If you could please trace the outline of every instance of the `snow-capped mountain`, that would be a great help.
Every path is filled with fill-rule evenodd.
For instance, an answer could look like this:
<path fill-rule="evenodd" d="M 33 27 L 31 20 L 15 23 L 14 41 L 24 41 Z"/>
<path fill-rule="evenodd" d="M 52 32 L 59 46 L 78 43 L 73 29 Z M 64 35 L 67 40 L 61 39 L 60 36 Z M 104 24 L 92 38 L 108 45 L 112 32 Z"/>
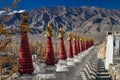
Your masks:
<path fill-rule="evenodd" d="M 4 14 L 8 15 L 12 15 L 16 13 L 22 13 L 26 11 L 27 10 L 20 10 L 16 11 L 18 10 L 13 10 L 5 11 L 1 10 L 3 11 L 0 11 L 0 16 Z"/>
<path fill-rule="evenodd" d="M 23 10 L 17 11 L 12 11 L 7 14 L 9 14 L 8 17 L 7 21 L 4 21 L 4 23 L 6 26 L 13 27 L 19 27 L 20 22 L 21 18 L 21 13 L 24 12 L 28 15 L 28 22 L 31 28 L 31 31 L 33 31 L 33 33 L 44 33 L 45 30 L 48 23 L 51 23 L 53 30 L 54 31 L 58 31 L 59 29 L 59 27 L 63 27 L 66 32 L 69 31 L 74 31 L 82 33 L 87 33 L 100 32 L 104 32 L 110 30 L 119 30 L 120 28 L 120 10 L 111 10 L 103 8 L 92 7 L 84 6 L 79 8 L 73 7 L 55 6 L 57 7 L 44 7 L 28 11 Z"/>
<path fill-rule="evenodd" d="M 16 13 L 22 13 L 26 11 L 27 10 L 22 10 L 16 11 L 18 10 L 12 10 L 14 11 L 10 11 L 7 15 L 12 15 Z"/>

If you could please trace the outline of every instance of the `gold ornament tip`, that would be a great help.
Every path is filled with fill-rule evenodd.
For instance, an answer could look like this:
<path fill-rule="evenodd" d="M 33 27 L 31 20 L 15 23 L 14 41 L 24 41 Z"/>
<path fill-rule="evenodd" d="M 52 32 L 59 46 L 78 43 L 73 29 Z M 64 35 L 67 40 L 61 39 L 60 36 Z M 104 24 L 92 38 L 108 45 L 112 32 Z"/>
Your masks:
<path fill-rule="evenodd" d="M 64 32 L 62 27 L 60 27 L 59 32 L 58 38 L 59 37 L 60 38 L 64 37 Z"/>
<path fill-rule="evenodd" d="M 52 34 L 52 29 L 50 23 L 48 23 L 46 30 L 45 36 L 50 37 L 54 34 Z"/>
<path fill-rule="evenodd" d="M 72 33 L 70 32 L 68 32 L 68 36 L 67 40 L 72 40 Z"/>
<path fill-rule="evenodd" d="M 77 34 L 74 34 L 73 37 L 74 37 L 73 40 L 77 40 Z"/>

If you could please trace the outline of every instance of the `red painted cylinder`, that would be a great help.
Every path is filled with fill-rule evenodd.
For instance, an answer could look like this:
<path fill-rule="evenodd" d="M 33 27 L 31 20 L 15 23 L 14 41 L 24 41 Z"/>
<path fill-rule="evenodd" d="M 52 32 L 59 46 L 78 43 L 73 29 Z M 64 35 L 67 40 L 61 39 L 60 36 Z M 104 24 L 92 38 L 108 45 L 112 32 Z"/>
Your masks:
<path fill-rule="evenodd" d="M 71 40 L 68 40 L 67 53 L 67 58 L 73 58 L 73 52 Z"/>
<path fill-rule="evenodd" d="M 80 49 L 79 40 L 77 40 L 77 49 L 78 53 L 80 53 Z"/>
<path fill-rule="evenodd" d="M 82 52 L 82 41 L 81 39 L 79 43 L 80 47 L 80 52 Z"/>
<path fill-rule="evenodd" d="M 77 48 L 77 44 L 76 40 L 74 40 L 73 49 L 73 53 L 74 55 L 78 55 Z"/>
<path fill-rule="evenodd" d="M 85 42 L 86 41 L 82 40 L 82 51 L 86 50 L 85 49 Z"/>
<path fill-rule="evenodd" d="M 87 46 L 87 50 L 90 46 L 90 40 L 87 40 L 88 48 Z"/>
<path fill-rule="evenodd" d="M 87 49 L 88 45 L 87 40 L 85 40 L 84 43 L 85 47 L 85 51 Z"/>
<path fill-rule="evenodd" d="M 46 50 L 45 63 L 48 65 L 55 65 L 55 59 L 53 47 L 52 41 L 51 37 L 47 37 L 46 46 Z"/>
<path fill-rule="evenodd" d="M 18 70 L 20 74 L 32 74 L 34 70 L 33 63 L 32 62 L 32 58 L 30 52 L 29 45 L 28 36 L 27 35 L 23 35 L 22 33 L 21 38 L 21 43 L 19 57 L 19 61 Z"/>
<path fill-rule="evenodd" d="M 60 40 L 59 45 L 60 43 L 59 52 L 59 59 L 62 60 L 66 60 L 67 58 L 66 52 L 65 49 L 64 42 L 63 38 L 60 38 Z"/>

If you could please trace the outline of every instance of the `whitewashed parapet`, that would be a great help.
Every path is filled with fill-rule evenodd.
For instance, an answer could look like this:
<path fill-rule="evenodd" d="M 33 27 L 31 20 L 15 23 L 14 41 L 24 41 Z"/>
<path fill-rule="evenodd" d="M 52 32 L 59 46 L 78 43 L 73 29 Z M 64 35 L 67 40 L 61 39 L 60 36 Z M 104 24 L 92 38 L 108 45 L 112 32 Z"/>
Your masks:
<path fill-rule="evenodd" d="M 108 35 L 107 38 L 106 53 L 105 64 L 105 69 L 108 69 L 110 64 L 113 64 L 113 42 L 114 38 L 113 35 Z"/>

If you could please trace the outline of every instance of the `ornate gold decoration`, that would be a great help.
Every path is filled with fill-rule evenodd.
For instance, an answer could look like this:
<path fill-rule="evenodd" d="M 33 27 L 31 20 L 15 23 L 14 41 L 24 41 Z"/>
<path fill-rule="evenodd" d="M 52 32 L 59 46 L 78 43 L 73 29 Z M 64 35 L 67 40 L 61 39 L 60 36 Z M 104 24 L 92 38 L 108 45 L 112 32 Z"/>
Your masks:
<path fill-rule="evenodd" d="M 73 40 L 77 40 L 77 35 L 75 33 L 73 36 Z"/>
<path fill-rule="evenodd" d="M 28 18 L 26 14 L 22 14 L 22 19 L 20 29 L 23 35 L 25 35 L 30 31 L 29 24 L 28 25 L 27 20 Z"/>
<path fill-rule="evenodd" d="M 79 42 L 79 36 L 76 36 L 76 37 Z"/>
<path fill-rule="evenodd" d="M 48 25 L 46 31 L 46 35 L 47 37 L 51 37 L 53 34 L 52 33 L 52 29 L 50 24 L 48 22 Z"/>
<path fill-rule="evenodd" d="M 82 40 L 82 37 L 80 35 L 79 40 Z"/>
<path fill-rule="evenodd" d="M 68 32 L 68 36 L 67 40 L 72 40 L 72 36 L 71 32 Z"/>
<path fill-rule="evenodd" d="M 84 41 L 86 41 L 86 37 L 84 37 Z"/>
<path fill-rule="evenodd" d="M 64 36 L 64 32 L 62 27 L 60 27 L 59 32 L 58 38 L 59 36 L 59 38 L 63 38 Z"/>

